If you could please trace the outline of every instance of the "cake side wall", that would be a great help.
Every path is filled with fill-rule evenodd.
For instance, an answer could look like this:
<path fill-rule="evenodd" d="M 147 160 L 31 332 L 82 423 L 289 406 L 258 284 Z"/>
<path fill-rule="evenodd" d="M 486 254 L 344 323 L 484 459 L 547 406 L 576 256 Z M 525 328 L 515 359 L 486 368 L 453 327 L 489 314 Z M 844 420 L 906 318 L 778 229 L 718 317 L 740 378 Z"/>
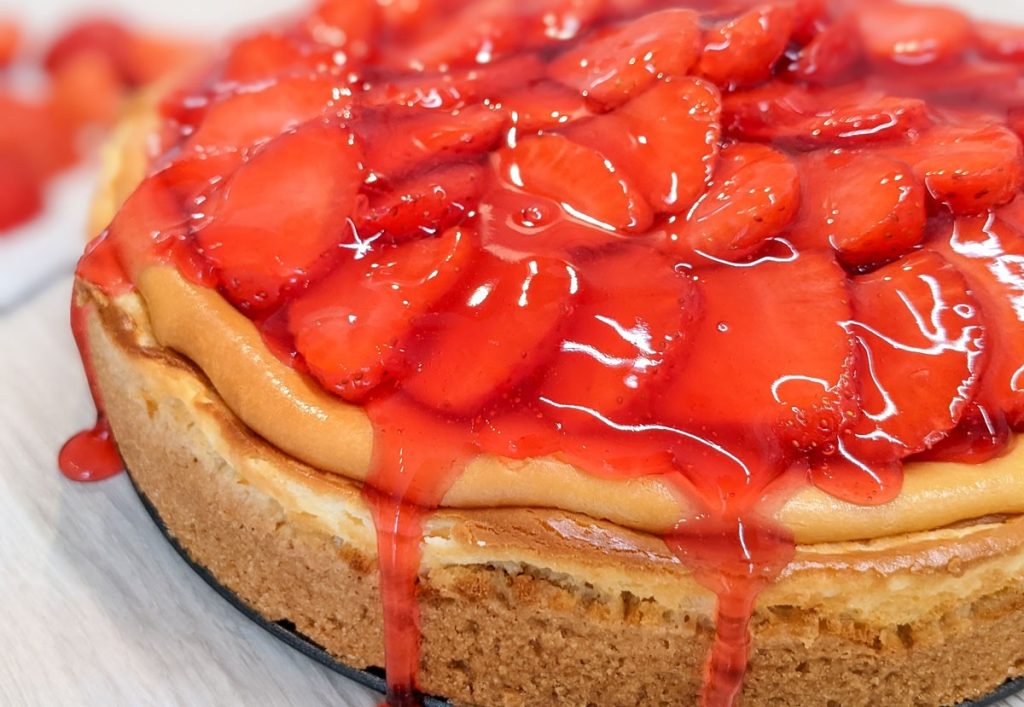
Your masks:
<path fill-rule="evenodd" d="M 364 554 L 322 531 L 315 523 L 286 511 L 275 499 L 244 483 L 231 464 L 207 440 L 196 421 L 197 411 L 163 389 L 157 363 L 139 361 L 118 345 L 99 317 L 93 317 L 90 329 L 99 380 L 121 449 L 137 483 L 152 501 L 179 542 L 223 583 L 268 619 L 292 621 L 297 629 L 345 662 L 360 668 L 383 663 L 376 567 Z M 499 705 L 579 704 L 612 705 L 694 704 L 711 632 L 706 622 L 627 595 L 603 596 L 577 592 L 528 570 L 479 566 L 433 566 L 420 582 L 424 640 L 421 682 L 426 691 L 450 696 L 462 704 Z M 1024 582 L 1019 581 L 935 620 L 913 625 L 878 627 L 800 607 L 763 607 L 754 619 L 754 649 L 743 704 L 748 706 L 939 705 L 986 693 L 1010 675 L 1024 673 Z"/>

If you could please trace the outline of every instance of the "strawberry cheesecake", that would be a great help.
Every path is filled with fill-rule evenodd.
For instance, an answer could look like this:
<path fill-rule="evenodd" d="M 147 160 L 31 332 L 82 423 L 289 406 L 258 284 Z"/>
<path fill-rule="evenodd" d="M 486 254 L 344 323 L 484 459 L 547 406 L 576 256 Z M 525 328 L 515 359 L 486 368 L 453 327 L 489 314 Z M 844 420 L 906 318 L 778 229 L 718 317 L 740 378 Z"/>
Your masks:
<path fill-rule="evenodd" d="M 126 468 L 190 556 L 268 620 L 286 622 L 348 666 L 386 669 L 390 705 L 416 704 L 425 693 L 467 705 L 950 705 L 986 694 L 1024 670 L 1024 370 L 1024 30 L 975 21 L 945 6 L 822 0 L 326 0 L 301 17 L 236 40 L 209 66 L 139 100 L 109 146 L 92 241 L 78 269 L 72 321 L 100 415 L 96 427 L 70 440 L 60 466 L 73 479 L 99 480 Z"/>

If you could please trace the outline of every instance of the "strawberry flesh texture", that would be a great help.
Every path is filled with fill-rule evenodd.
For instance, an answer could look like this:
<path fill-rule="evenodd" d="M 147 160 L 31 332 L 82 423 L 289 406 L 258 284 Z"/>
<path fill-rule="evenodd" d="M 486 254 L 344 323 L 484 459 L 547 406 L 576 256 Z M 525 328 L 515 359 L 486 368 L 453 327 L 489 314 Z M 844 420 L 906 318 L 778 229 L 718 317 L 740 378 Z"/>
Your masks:
<path fill-rule="evenodd" d="M 420 70 L 434 70 L 470 64 L 486 64 L 525 49 L 538 48 L 569 40 L 598 16 L 603 9 L 605 0 L 484 0 L 453 10 L 434 22 L 425 24 L 421 33 L 422 40 L 398 57 L 398 66 Z"/>
<path fill-rule="evenodd" d="M 854 268 L 883 263 L 908 253 L 924 239 L 927 216 L 925 191 L 908 164 L 871 152 L 820 152 L 810 154 L 800 161 L 804 197 L 800 218 L 790 235 L 795 247 L 833 247 L 844 264 Z"/>
<path fill-rule="evenodd" d="M 550 73 L 553 78 L 577 90 L 599 105 L 610 108 L 620 105 L 650 86 L 661 77 L 683 78 L 697 62 L 700 49 L 700 36 L 696 13 L 688 10 L 671 9 L 648 14 L 617 28 L 599 31 L 556 59 L 550 66 Z"/>
<path fill-rule="evenodd" d="M 336 84 L 327 78 L 301 78 L 283 78 L 255 91 L 244 90 L 231 94 L 210 105 L 200 124 L 185 146 L 185 152 L 213 153 L 227 151 L 241 151 L 272 139 L 286 131 L 326 113 L 334 105 Z"/>
<path fill-rule="evenodd" d="M 755 89 L 733 93 L 725 98 L 723 105 L 723 125 L 729 135 L 748 140 L 778 143 L 797 149 L 811 149 L 830 146 L 851 147 L 903 138 L 932 124 L 924 102 L 919 99 L 891 97 L 877 91 L 836 89 L 815 91 L 780 83 L 771 83 Z"/>
<path fill-rule="evenodd" d="M 704 313 L 694 330 L 685 363 L 662 390 L 656 413 L 689 430 L 709 429 L 729 436 L 743 430 L 770 430 L 802 450 L 829 450 L 848 421 L 855 397 L 852 339 L 838 324 L 850 318 L 851 309 L 845 274 L 829 255 L 809 252 L 790 262 L 767 261 L 745 268 L 729 266 L 699 271 L 698 282 Z M 756 342 L 756 355 L 748 355 L 752 342 Z"/>
<path fill-rule="evenodd" d="M 325 388 L 349 401 L 360 402 L 386 379 L 394 369 L 398 348 L 412 330 L 416 318 L 425 314 L 456 285 L 476 256 L 475 236 L 471 231 L 453 229 L 437 237 L 423 239 L 402 245 L 380 247 L 360 257 L 353 255 L 291 303 L 288 310 L 288 327 L 295 340 L 295 346 L 310 371 Z"/>
<path fill-rule="evenodd" d="M 357 112 L 358 118 L 352 126 L 365 150 L 367 165 L 376 177 L 390 183 L 440 159 L 470 159 L 486 155 L 497 145 L 508 122 L 506 114 L 478 104 L 453 113 L 416 108 L 392 107 L 364 108 Z"/>
<path fill-rule="evenodd" d="M 115 246 L 120 263 L 132 281 L 155 259 L 159 262 L 190 262 L 196 253 L 189 238 L 189 212 L 183 209 L 181 201 L 169 185 L 172 180 L 166 172 L 158 172 L 144 180 L 127 199 L 108 228 L 108 236 Z M 197 282 L 207 283 L 206 273 L 209 268 L 199 266 L 186 268 L 183 272 Z"/>
<path fill-rule="evenodd" d="M 958 218 L 948 235 L 936 239 L 934 247 L 964 275 L 974 296 L 979 300 L 986 327 L 988 362 L 977 399 L 991 420 L 1006 419 L 1016 430 L 1024 426 L 1024 233 L 997 215 Z"/>
<path fill-rule="evenodd" d="M 858 365 L 863 416 L 843 441 L 848 458 L 866 465 L 900 459 L 930 448 L 956 427 L 979 387 L 979 375 L 985 364 L 983 352 L 985 334 L 979 304 L 969 292 L 967 281 L 952 265 L 933 251 L 923 250 L 853 281 L 854 316 L 846 326 L 858 342 Z"/>
<path fill-rule="evenodd" d="M 1013 200 L 1024 184 L 1024 151 L 1020 138 L 1012 131 L 1002 126 L 993 124 L 939 126 L 922 134 L 908 144 L 891 148 L 891 154 L 912 164 L 919 179 L 925 184 L 933 199 L 958 214 L 979 214 L 1008 203 Z"/>
<path fill-rule="evenodd" d="M 221 289 L 236 306 L 253 313 L 272 309 L 287 290 L 301 288 L 321 269 L 329 265 L 327 256 L 344 238 L 362 180 L 361 157 L 346 129 L 323 123 L 309 123 L 274 140 L 251 158 L 212 196 L 207 207 L 206 221 L 195 234 L 200 251 L 218 271 Z M 277 194 L 280 198 L 267 199 L 267 193 Z"/>
<path fill-rule="evenodd" d="M 403 391 L 423 404 L 447 414 L 468 415 L 480 410 L 488 401 L 513 388 L 555 352 L 560 331 L 570 313 L 575 297 L 576 275 L 565 262 L 553 259 L 539 258 L 510 262 L 485 253 L 465 282 L 456 300 L 445 309 L 422 320 L 417 334 L 418 344 L 410 345 L 412 370 L 402 382 Z"/>
<path fill-rule="evenodd" d="M 509 115 L 516 130 L 523 133 L 528 133 L 567 125 L 592 116 L 583 98 L 577 93 L 559 84 L 549 81 L 540 81 L 532 84 L 529 88 L 513 90 L 499 94 L 495 102 Z"/>
<path fill-rule="evenodd" d="M 832 86 L 851 79 L 858 74 L 865 59 L 865 53 L 859 28 L 852 16 L 847 15 L 837 19 L 817 33 L 800 51 L 789 69 L 796 78 L 811 85 Z"/>
<path fill-rule="evenodd" d="M 868 56 L 877 64 L 916 67 L 955 61 L 973 44 L 973 28 L 969 19 L 962 13 L 951 8 L 927 5 L 905 5 L 893 2 L 863 2 L 856 11 Z"/>
<path fill-rule="evenodd" d="M 612 163 L 626 175 L 655 210 L 667 213 L 679 213 L 688 209 L 710 184 L 719 149 L 721 104 L 720 94 L 714 86 L 700 79 L 685 78 L 678 81 L 660 84 L 639 95 L 611 113 L 571 126 L 566 132 L 573 140 L 592 147 L 611 159 Z"/>
<path fill-rule="evenodd" d="M 625 409 L 635 408 L 646 400 L 653 389 L 669 375 L 672 368 L 682 364 L 693 324 L 699 315 L 699 295 L 691 279 L 678 273 L 671 261 L 643 247 L 634 247 L 588 262 L 581 285 L 581 297 L 557 356 L 545 374 L 538 396 L 563 405 L 586 407 L 606 417 L 613 417 Z"/>
<path fill-rule="evenodd" d="M 442 72 L 433 72 L 386 78 L 374 83 L 366 96 L 367 105 L 394 105 L 419 108 L 452 110 L 498 96 L 543 78 L 546 70 L 544 64 L 536 55 L 527 54 L 484 65 L 458 68 Z"/>
<path fill-rule="evenodd" d="M 540 134 L 523 139 L 513 148 L 504 148 L 499 154 L 500 168 L 503 176 L 512 184 L 527 192 L 555 200 L 568 212 L 581 220 L 608 230 L 640 232 L 646 231 L 653 221 L 653 214 L 646 200 L 625 174 L 616 169 L 605 156 L 564 136 L 556 134 Z"/>
<path fill-rule="evenodd" d="M 667 228 L 665 246 L 668 251 L 687 258 L 700 253 L 719 259 L 739 261 L 756 253 L 769 239 L 781 235 L 798 214 L 801 196 L 799 176 L 795 165 L 785 154 L 766 146 L 749 143 L 737 143 L 723 150 L 710 188 L 698 201 L 680 226 Z"/>
<path fill-rule="evenodd" d="M 365 237 L 381 233 L 386 240 L 397 242 L 438 233 L 458 223 L 477 207 L 485 185 L 486 171 L 482 166 L 462 163 L 441 167 L 397 185 L 370 199 L 365 213 L 357 218 L 357 231 Z"/>
<path fill-rule="evenodd" d="M 732 87 L 755 84 L 768 78 L 787 46 L 796 20 L 795 11 L 793 5 L 770 3 L 755 7 L 742 15 L 712 29 L 705 33 L 703 50 L 696 69 L 697 73 L 721 86 Z"/>

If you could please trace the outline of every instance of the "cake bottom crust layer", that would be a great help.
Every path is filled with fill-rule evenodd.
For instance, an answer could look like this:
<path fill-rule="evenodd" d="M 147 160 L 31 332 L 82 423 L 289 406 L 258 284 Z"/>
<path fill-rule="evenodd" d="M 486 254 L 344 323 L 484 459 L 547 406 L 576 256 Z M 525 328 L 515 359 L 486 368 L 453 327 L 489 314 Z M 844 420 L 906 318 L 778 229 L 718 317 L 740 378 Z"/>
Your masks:
<path fill-rule="evenodd" d="M 366 548 L 326 531 L 320 521 L 247 479 L 236 462 L 267 444 L 243 429 L 212 391 L 203 403 L 180 400 L 161 373 L 202 377 L 181 359 L 146 356 L 126 344 L 127 317 L 91 316 L 88 336 L 105 405 L 123 455 L 139 488 L 148 496 L 179 543 L 229 589 L 270 621 L 287 621 L 344 663 L 360 668 L 383 665 L 381 614 L 375 558 Z M 607 593 L 579 578 L 559 576 L 526 563 L 449 563 L 425 562 L 418 589 L 422 618 L 421 689 L 467 705 L 695 705 L 714 629 L 707 610 L 686 611 L 635 592 Z M 946 604 L 907 623 L 880 625 L 815 602 L 761 605 L 754 616 L 751 661 L 742 699 L 743 706 L 801 707 L 946 705 L 985 694 L 1010 677 L 1024 673 L 1024 578 L 1011 570 L 1000 583 L 951 606 Z M 989 519 L 991 545 L 1007 555 L 983 560 L 991 566 L 1013 566 L 1024 557 L 1024 543 L 1005 539 L 1022 537 L 1023 518 Z M 830 574 L 838 596 L 878 569 L 832 559 Z M 243 431 L 210 443 L 200 416 L 217 415 Z M 926 552 L 945 552 L 949 548 L 931 546 L 918 557 L 901 550 L 902 562 L 926 564 Z M 706 597 L 694 597 L 694 607 L 706 606 Z"/>

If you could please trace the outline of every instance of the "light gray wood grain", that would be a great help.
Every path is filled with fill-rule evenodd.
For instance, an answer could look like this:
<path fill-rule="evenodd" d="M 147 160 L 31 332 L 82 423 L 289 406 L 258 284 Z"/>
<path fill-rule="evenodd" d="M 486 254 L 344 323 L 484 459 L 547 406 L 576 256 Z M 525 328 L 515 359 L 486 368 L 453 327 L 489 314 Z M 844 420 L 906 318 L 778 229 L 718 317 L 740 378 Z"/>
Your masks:
<path fill-rule="evenodd" d="M 93 411 L 67 325 L 70 281 L 61 282 L 12 315 L 0 318 L 0 604 L 0 705 L 125 705 L 333 705 L 371 707 L 380 698 L 325 669 L 263 632 L 207 587 L 174 553 L 145 513 L 124 476 L 96 485 L 76 485 L 62 479 L 55 466 L 56 453 L 66 437 L 90 422 Z"/>
<path fill-rule="evenodd" d="M 133 706 L 148 705 L 253 705 L 371 707 L 379 697 L 327 670 L 269 636 L 215 594 L 179 559 L 147 516 L 124 476 L 96 485 L 72 484 L 59 475 L 55 462 L 59 447 L 69 435 L 89 424 L 94 413 L 67 324 L 70 281 L 64 280 L 0 321 L 0 569 L 0 705 L 15 707 L 42 705 Z M 1024 707 L 1024 698 L 1014 698 L 1004 707 Z"/>

